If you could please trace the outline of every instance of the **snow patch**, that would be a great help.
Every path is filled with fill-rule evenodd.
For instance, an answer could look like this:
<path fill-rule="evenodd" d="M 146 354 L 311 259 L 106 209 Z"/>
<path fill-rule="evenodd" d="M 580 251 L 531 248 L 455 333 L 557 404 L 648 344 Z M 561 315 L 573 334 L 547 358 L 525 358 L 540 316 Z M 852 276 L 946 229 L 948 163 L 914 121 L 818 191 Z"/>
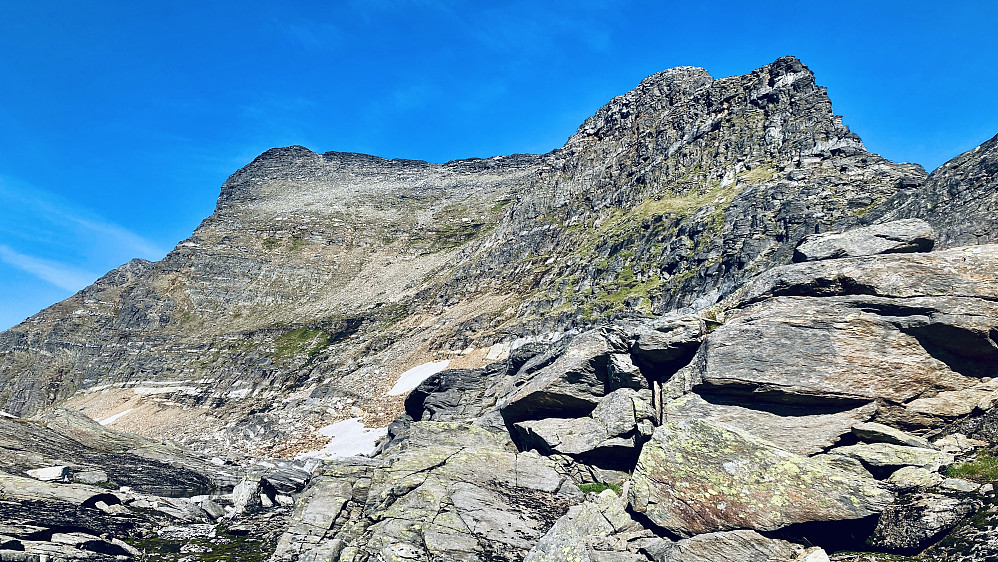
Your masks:
<path fill-rule="evenodd" d="M 297 455 L 296 459 L 313 458 L 328 460 L 356 456 L 366 456 L 374 453 L 376 442 L 381 438 L 387 435 L 388 427 L 368 428 L 357 418 L 352 418 L 319 428 L 319 433 L 324 436 L 333 439 L 319 451 L 304 452 Z"/>
<path fill-rule="evenodd" d="M 133 408 L 130 408 L 121 412 L 108 417 L 102 420 L 98 420 L 98 423 L 103 426 L 109 425 L 113 423 L 120 418 L 133 411 Z"/>
<path fill-rule="evenodd" d="M 404 394 L 416 388 L 418 385 L 431 376 L 447 368 L 450 362 L 449 359 L 437 362 L 431 362 L 423 364 L 408 370 L 401 374 L 395 385 L 388 391 L 387 395 L 392 396 Z"/>

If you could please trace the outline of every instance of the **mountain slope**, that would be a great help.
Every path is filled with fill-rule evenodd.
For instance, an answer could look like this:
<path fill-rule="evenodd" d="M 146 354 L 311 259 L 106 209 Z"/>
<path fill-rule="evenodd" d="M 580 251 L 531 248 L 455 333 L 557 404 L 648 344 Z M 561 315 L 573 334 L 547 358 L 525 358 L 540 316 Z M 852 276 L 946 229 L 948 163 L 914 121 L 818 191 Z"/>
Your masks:
<path fill-rule="evenodd" d="M 703 69 L 677 68 L 648 77 L 637 88 L 611 101 L 583 124 L 562 148 L 542 156 L 521 155 L 435 164 L 342 153 L 317 154 L 298 146 L 267 151 L 224 182 L 215 213 L 160 263 L 128 263 L 75 296 L 44 311 L 0 336 L 0 400 L 5 410 L 20 416 L 64 400 L 98 418 L 133 409 L 116 423 L 140 434 L 164 431 L 200 446 L 266 447 L 329 420 L 359 414 L 370 424 L 385 425 L 400 410 L 400 399 L 382 396 L 400 372 L 433 359 L 471 368 L 502 356 L 511 346 L 534 339 L 548 340 L 614 318 L 709 306 L 753 274 L 789 260 L 794 247 L 807 234 L 857 225 L 901 189 L 920 185 L 926 176 L 919 166 L 893 163 L 866 151 L 860 140 L 843 126 L 809 69 L 794 58 L 784 58 L 746 75 L 713 80 Z"/>

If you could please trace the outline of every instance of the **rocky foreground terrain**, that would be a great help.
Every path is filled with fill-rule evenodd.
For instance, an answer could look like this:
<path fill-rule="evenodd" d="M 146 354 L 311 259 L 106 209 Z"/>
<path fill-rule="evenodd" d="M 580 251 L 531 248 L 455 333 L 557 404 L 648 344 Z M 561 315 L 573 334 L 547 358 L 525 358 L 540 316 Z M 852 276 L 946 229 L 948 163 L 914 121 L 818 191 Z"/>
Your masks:
<path fill-rule="evenodd" d="M 602 108 L 554 152 L 432 164 L 292 147 L 267 151 L 224 183 L 215 213 L 161 262 L 133 261 L 0 336 L 0 560 L 542 561 L 998 561 L 998 233 L 998 136 L 928 174 L 918 165 L 893 163 L 869 152 L 843 124 L 807 66 L 788 56 L 744 76 L 714 79 L 701 69 L 683 67 L 656 74 Z"/>

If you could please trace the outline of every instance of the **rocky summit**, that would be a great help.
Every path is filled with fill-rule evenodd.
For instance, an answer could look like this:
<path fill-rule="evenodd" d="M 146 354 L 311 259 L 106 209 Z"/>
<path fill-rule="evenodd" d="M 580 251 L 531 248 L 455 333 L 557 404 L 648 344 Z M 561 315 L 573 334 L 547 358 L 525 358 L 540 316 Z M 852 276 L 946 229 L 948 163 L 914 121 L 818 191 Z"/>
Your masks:
<path fill-rule="evenodd" d="M 920 165 L 894 163 L 869 152 L 834 112 L 825 90 L 801 61 L 787 56 L 743 76 L 716 79 L 700 68 L 680 67 L 651 76 L 589 117 L 563 147 L 547 153 L 433 163 L 291 147 L 268 150 L 223 183 L 215 212 L 159 263 L 135 260 L 0 335 L 0 560 L 547 561 L 787 562 L 913 560 L 956 562 L 998 559 L 998 228 L 998 136 L 927 174 Z"/>

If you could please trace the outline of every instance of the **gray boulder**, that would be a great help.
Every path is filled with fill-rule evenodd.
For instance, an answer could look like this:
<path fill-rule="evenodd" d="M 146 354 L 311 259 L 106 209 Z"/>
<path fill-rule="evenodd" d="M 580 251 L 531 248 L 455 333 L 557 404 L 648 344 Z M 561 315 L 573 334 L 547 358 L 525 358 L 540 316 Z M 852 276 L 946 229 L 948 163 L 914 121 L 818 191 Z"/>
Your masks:
<path fill-rule="evenodd" d="M 825 233 L 808 236 L 796 249 L 793 258 L 795 262 L 802 262 L 893 253 L 929 252 L 935 243 L 935 233 L 928 223 L 920 219 L 904 219 L 845 231 L 841 233 Z"/>
<path fill-rule="evenodd" d="M 905 466 L 912 466 L 935 470 L 942 466 L 954 463 L 954 456 L 933 448 L 924 448 L 907 446 L 888 443 L 873 443 L 861 444 L 833 448 L 830 452 L 857 459 L 867 466 L 881 473 L 884 469 L 892 471 Z"/>
<path fill-rule="evenodd" d="M 602 554 L 614 551 L 620 560 L 641 560 L 645 559 L 627 551 L 627 538 L 648 533 L 628 515 L 620 498 L 612 490 L 607 490 L 580 505 L 571 507 L 539 541 L 535 547 L 524 557 L 524 562 L 550 562 L 570 560 L 595 562 L 606 559 Z"/>
<path fill-rule="evenodd" d="M 643 448 L 634 472 L 629 501 L 634 510 L 645 515 L 655 524 L 673 533 L 685 536 L 737 529 L 774 530 L 794 523 L 856 519 L 878 513 L 893 500 L 893 495 L 875 481 L 781 449 L 771 443 L 725 424 L 691 419 L 676 422 L 671 420 L 656 429 L 652 438 Z"/>
<path fill-rule="evenodd" d="M 628 350 L 623 335 L 610 329 L 600 328 L 576 336 L 553 362 L 535 372 L 525 372 L 527 365 L 514 377 L 497 387 L 504 396 L 499 403 L 503 418 L 509 423 L 549 417 L 572 417 L 589 415 L 604 395 L 620 387 L 640 387 L 638 380 L 624 381 L 616 380 L 611 384 L 609 370 L 611 356 Z"/>
<path fill-rule="evenodd" d="M 746 307 L 709 335 L 691 364 L 693 376 L 701 392 L 748 396 L 755 400 L 784 403 L 844 403 L 868 402 L 880 398 L 898 402 L 910 400 L 929 390 L 961 390 L 973 386 L 976 380 L 957 373 L 925 350 L 916 338 L 903 332 L 888 319 L 872 311 L 869 299 L 845 297 L 777 297 Z M 779 342 L 779 345 L 746 345 L 747 342 Z"/>
<path fill-rule="evenodd" d="M 880 442 L 929 449 L 937 449 L 929 441 L 923 438 L 909 434 L 892 427 L 878 423 L 872 422 L 855 424 L 852 428 L 852 433 L 862 440 L 869 442 Z"/>

